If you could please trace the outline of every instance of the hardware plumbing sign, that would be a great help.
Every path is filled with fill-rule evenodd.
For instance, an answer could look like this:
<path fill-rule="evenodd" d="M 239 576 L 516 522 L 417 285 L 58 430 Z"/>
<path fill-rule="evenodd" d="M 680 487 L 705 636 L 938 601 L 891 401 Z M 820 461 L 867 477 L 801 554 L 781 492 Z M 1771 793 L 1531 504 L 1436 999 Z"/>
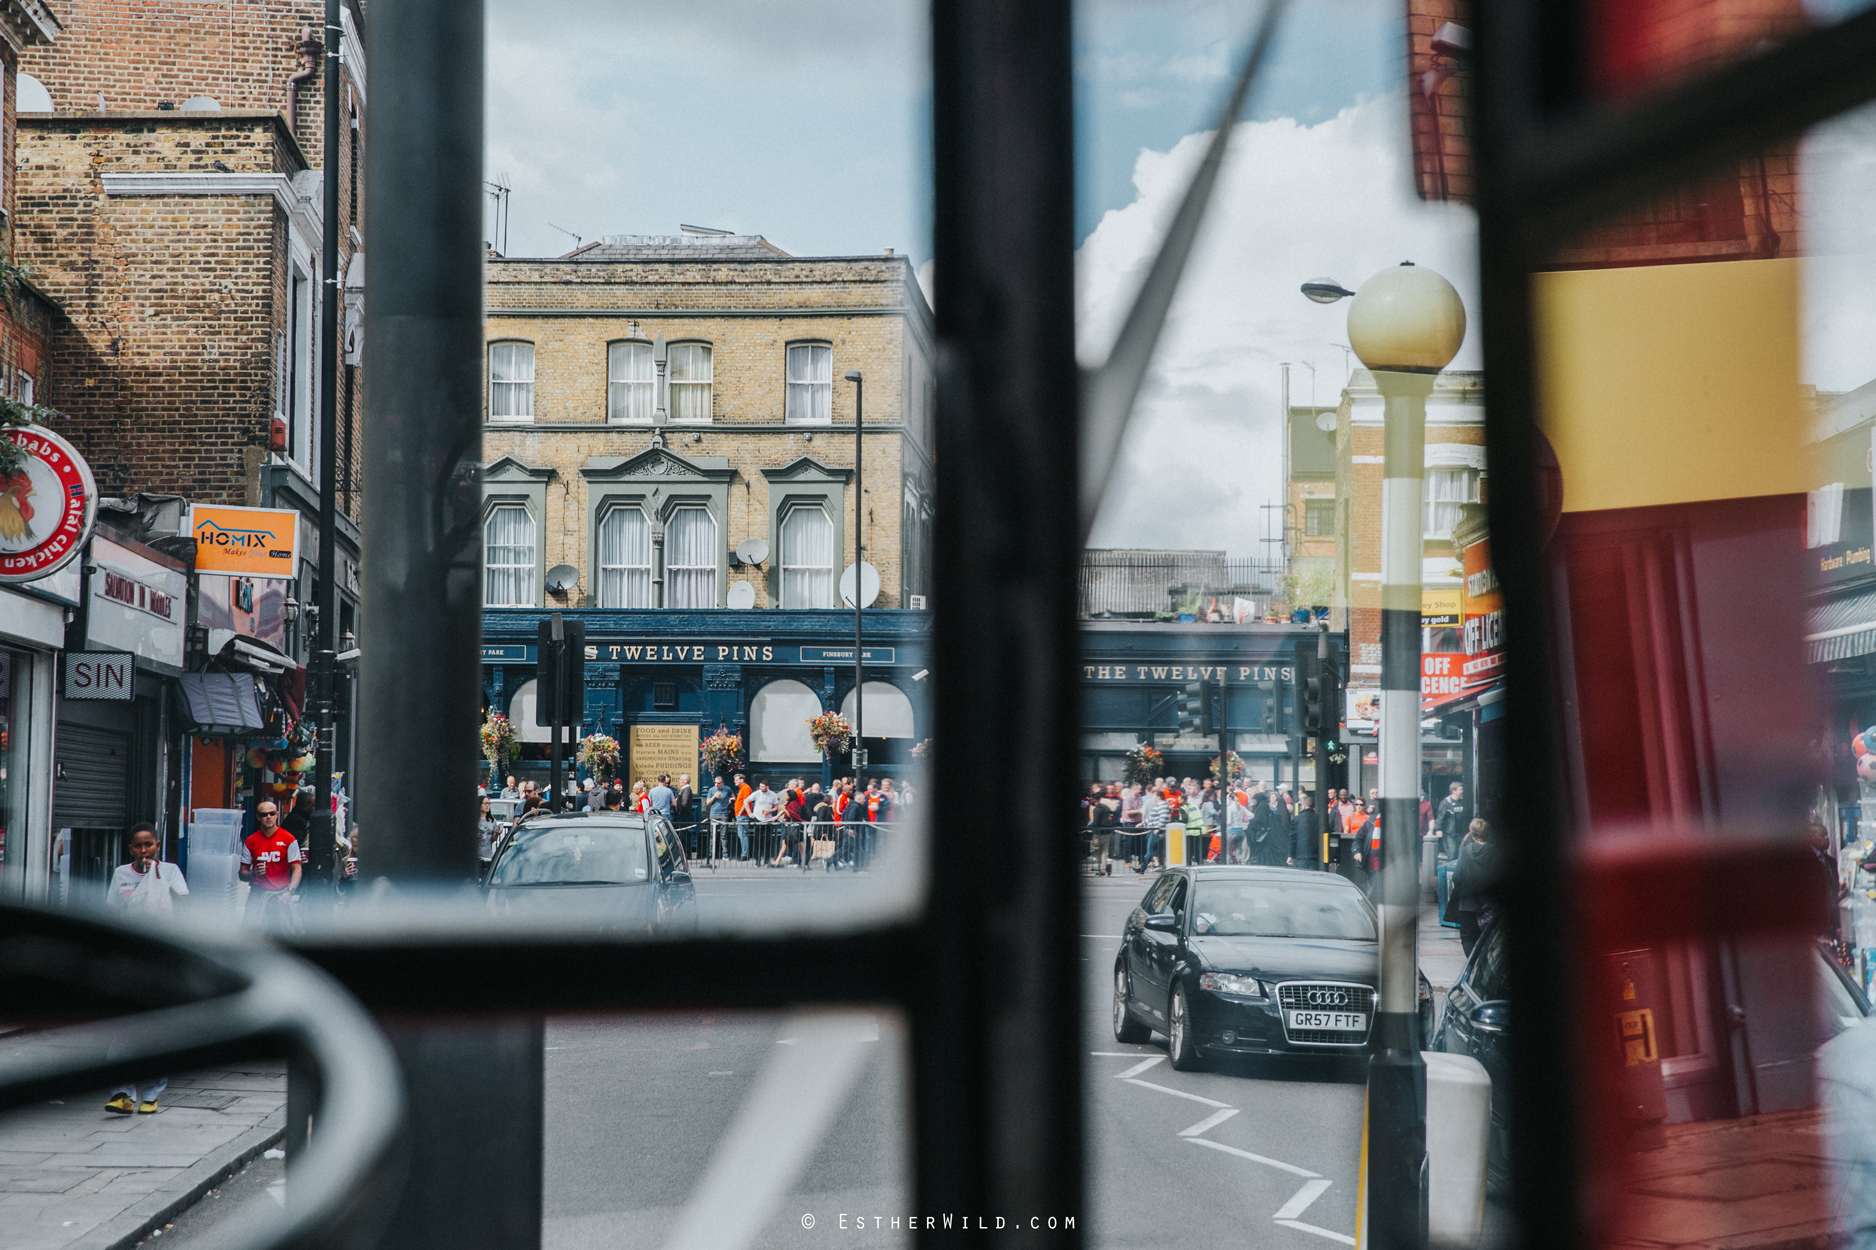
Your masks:
<path fill-rule="evenodd" d="M 200 573 L 283 578 L 293 578 L 298 567 L 297 541 L 299 513 L 290 509 L 241 508 L 194 504 L 189 525 L 197 544 L 196 571 Z"/>

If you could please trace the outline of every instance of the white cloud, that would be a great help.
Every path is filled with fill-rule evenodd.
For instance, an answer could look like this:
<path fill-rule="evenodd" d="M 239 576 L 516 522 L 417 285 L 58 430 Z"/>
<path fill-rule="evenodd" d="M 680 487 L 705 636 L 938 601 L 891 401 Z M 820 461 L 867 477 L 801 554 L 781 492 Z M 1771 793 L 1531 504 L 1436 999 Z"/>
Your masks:
<path fill-rule="evenodd" d="M 1471 313 L 1476 309 L 1476 226 L 1470 209 L 1420 203 L 1408 177 L 1405 97 L 1394 95 L 1346 109 L 1314 127 L 1289 118 L 1239 124 L 1205 225 L 1166 326 L 1090 545 L 1223 549 L 1244 557 L 1266 553 L 1264 504 L 1281 502 L 1280 362 L 1292 361 L 1292 400 L 1308 403 L 1313 364 L 1316 402 L 1333 403 L 1344 378 L 1346 303 L 1322 307 L 1305 301 L 1297 288 L 1307 279 L 1329 274 L 1352 288 L 1375 272 L 1406 260 L 1434 267 L 1454 282 Z M 1103 359 L 1209 136 L 1209 132 L 1185 137 L 1169 152 L 1142 151 L 1135 164 L 1135 202 L 1106 214 L 1078 252 L 1079 342 L 1084 364 Z M 1471 331 L 1453 368 L 1478 368 L 1477 334 Z"/>

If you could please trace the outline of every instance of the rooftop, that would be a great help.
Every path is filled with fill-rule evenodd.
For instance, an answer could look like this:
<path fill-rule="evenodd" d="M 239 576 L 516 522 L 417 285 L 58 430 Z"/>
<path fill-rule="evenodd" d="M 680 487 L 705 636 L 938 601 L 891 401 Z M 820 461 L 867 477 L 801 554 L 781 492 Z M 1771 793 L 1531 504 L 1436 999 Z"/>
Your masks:
<path fill-rule="evenodd" d="M 559 259 L 589 261 L 621 261 L 654 259 L 771 259 L 790 255 L 760 235 L 744 235 L 714 232 L 688 232 L 678 235 L 607 235 L 567 253 Z"/>

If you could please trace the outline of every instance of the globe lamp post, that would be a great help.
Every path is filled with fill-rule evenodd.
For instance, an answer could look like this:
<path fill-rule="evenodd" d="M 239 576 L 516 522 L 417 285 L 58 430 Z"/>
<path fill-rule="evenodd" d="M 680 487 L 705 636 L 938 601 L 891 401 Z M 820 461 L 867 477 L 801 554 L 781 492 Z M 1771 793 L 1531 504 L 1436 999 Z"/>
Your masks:
<path fill-rule="evenodd" d="M 1349 345 L 1373 375 L 1384 402 L 1381 624 L 1382 671 L 1379 748 L 1382 819 L 1380 999 L 1373 1029 L 1368 1089 L 1365 1244 L 1386 1250 L 1423 1246 L 1428 1236 L 1422 1182 L 1425 1159 L 1425 1070 L 1417 1024 L 1418 819 L 1419 808 L 1422 575 L 1422 508 L 1426 403 L 1439 373 L 1453 359 L 1464 338 L 1467 320 L 1460 296 L 1446 279 L 1429 269 L 1406 263 L 1373 276 L 1356 291 L 1348 316 Z M 1319 302 L 1340 298 L 1319 281 L 1304 293 Z"/>

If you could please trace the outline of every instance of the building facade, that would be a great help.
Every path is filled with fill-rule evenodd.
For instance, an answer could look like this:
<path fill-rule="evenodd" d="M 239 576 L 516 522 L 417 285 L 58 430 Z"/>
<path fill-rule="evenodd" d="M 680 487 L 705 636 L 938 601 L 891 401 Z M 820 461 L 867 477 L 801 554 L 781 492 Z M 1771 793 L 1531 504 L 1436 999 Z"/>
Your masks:
<path fill-rule="evenodd" d="M 485 456 L 485 606 L 677 610 L 729 608 L 814 610 L 838 607 L 840 574 L 854 561 L 857 508 L 867 563 L 878 571 L 880 609 L 922 608 L 928 595 L 934 381 L 931 314 L 908 260 L 902 257 L 791 258 L 759 237 L 696 232 L 678 236 L 613 236 L 552 260 L 488 260 Z M 855 408 L 860 390 L 844 376 L 852 370 L 864 375 L 863 458 L 856 499 Z"/>

